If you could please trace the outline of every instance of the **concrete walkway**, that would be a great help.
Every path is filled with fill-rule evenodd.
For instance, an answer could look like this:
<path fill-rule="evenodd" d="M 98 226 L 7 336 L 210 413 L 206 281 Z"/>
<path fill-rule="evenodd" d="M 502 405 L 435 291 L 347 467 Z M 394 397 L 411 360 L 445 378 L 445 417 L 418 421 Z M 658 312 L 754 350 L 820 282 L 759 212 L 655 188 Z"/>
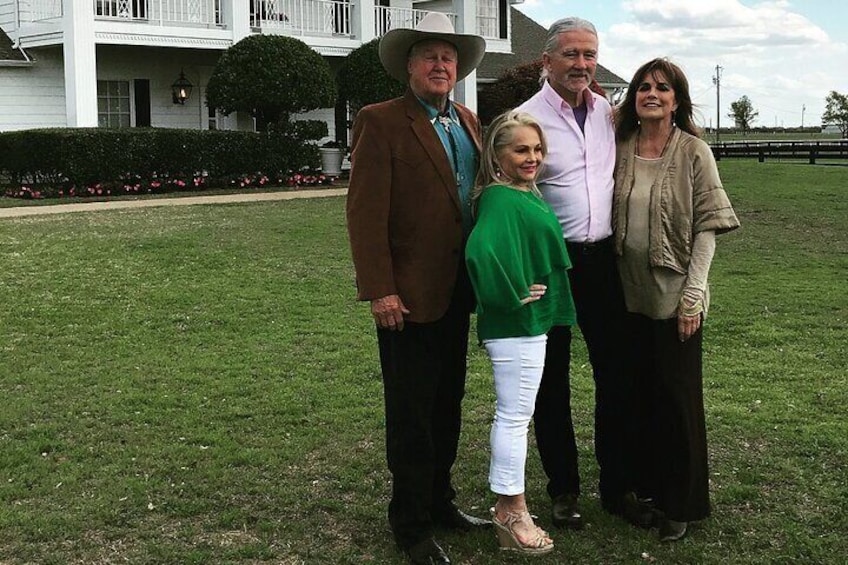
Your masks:
<path fill-rule="evenodd" d="M 0 208 L 0 218 L 10 218 L 40 215 L 127 209 L 168 206 L 179 206 L 205 204 L 222 204 L 285 200 L 304 198 L 313 198 L 339 196 L 347 194 L 347 188 L 337 188 L 333 189 L 298 190 L 267 193 L 248 193 L 220 195 L 172 197 L 138 200 L 126 200 L 99 202 L 85 202 L 69 204 L 26 206 L 7 208 Z"/>

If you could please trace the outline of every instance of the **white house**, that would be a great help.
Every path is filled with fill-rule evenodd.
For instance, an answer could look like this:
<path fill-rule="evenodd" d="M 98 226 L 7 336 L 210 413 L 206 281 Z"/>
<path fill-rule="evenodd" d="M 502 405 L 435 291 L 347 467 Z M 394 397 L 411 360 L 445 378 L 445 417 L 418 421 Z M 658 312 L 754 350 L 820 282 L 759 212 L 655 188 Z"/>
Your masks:
<path fill-rule="evenodd" d="M 459 32 L 484 35 L 489 53 L 510 53 L 510 4 L 523 0 L 25 0 L 0 0 L 0 131 L 47 127 L 161 127 L 251 130 L 254 126 L 251 116 L 236 114 L 224 117 L 205 107 L 205 88 L 218 57 L 229 47 L 250 34 L 280 34 L 298 37 L 327 59 L 334 70 L 354 48 L 395 28 L 412 28 L 428 11 L 447 12 Z M 471 74 L 457 86 L 455 98 L 476 109 L 476 73 Z M 332 136 L 337 122 L 343 128 L 345 115 L 330 108 L 310 113 L 309 117 L 328 120 Z M 181 102 L 173 92 L 175 88 L 189 97 Z"/>

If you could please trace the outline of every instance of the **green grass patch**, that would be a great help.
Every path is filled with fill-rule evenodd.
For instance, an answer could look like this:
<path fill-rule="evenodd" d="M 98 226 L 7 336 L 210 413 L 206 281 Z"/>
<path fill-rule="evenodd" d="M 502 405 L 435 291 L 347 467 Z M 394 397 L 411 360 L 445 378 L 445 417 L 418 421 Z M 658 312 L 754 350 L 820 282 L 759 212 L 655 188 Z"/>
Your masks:
<path fill-rule="evenodd" d="M 401 563 L 384 517 L 390 479 L 385 467 L 382 392 L 375 340 L 366 306 L 356 303 L 341 197 L 250 204 L 156 208 L 0 219 L 0 397 L 0 563 Z M 846 168 L 730 161 L 720 163 L 722 176 L 744 227 L 720 239 L 712 274 L 713 307 L 706 323 L 705 381 L 714 515 L 678 544 L 660 545 L 654 536 L 601 513 L 596 494 L 597 470 L 592 453 L 592 382 L 582 343 L 575 349 L 574 402 L 588 525 L 581 533 L 555 532 L 556 552 L 533 563 L 837 563 L 848 553 L 848 441 L 846 359 L 848 208 Z M 462 443 L 455 474 L 460 506 L 483 516 L 494 500 L 487 487 L 488 435 L 494 400 L 488 359 L 472 341 Z M 444 534 L 441 539 L 456 563 L 526 562 L 499 554 L 491 531 L 464 536 Z M 528 502 L 548 527 L 545 480 L 534 448 L 528 464 Z"/>

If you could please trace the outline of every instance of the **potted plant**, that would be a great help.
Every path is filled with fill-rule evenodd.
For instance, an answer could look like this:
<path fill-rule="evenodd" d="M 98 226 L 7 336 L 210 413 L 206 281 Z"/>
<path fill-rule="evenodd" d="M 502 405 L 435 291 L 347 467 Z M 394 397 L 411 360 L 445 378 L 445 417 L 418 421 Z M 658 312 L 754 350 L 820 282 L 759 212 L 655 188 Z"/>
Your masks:
<path fill-rule="evenodd" d="M 346 153 L 346 149 L 343 143 L 336 140 L 331 140 L 323 144 L 319 149 L 322 165 L 322 171 L 325 176 L 340 176 L 342 172 L 341 167 L 343 161 Z"/>

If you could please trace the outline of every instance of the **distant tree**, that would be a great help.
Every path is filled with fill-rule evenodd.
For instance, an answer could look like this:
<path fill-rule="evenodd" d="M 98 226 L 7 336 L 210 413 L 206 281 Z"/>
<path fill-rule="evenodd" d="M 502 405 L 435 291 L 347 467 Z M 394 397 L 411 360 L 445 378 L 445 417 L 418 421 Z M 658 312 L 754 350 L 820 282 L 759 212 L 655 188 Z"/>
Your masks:
<path fill-rule="evenodd" d="M 406 86 L 396 80 L 387 73 L 380 62 L 378 50 L 379 37 L 362 45 L 351 52 L 345 59 L 336 77 L 340 98 L 348 102 L 352 114 L 355 115 L 358 110 L 366 105 L 391 99 L 400 96 L 405 92 Z"/>
<path fill-rule="evenodd" d="M 826 108 L 822 118 L 823 124 L 831 124 L 835 125 L 839 128 L 843 138 L 848 137 L 848 95 L 839 93 L 832 90 L 826 98 Z"/>
<path fill-rule="evenodd" d="M 326 60 L 305 43 L 295 38 L 276 35 L 253 35 L 243 39 L 225 51 L 216 64 L 207 86 L 207 104 L 226 115 L 236 111 L 246 112 L 256 118 L 258 130 L 265 130 L 270 124 L 286 130 L 291 114 L 301 113 L 320 108 L 332 107 L 335 103 L 336 95 L 335 82 Z"/>
<path fill-rule="evenodd" d="M 731 112 L 727 115 L 734 120 L 737 128 L 741 129 L 745 133 L 749 130 L 756 119 L 759 112 L 755 110 L 750 100 L 747 96 L 743 96 L 731 104 Z"/>

